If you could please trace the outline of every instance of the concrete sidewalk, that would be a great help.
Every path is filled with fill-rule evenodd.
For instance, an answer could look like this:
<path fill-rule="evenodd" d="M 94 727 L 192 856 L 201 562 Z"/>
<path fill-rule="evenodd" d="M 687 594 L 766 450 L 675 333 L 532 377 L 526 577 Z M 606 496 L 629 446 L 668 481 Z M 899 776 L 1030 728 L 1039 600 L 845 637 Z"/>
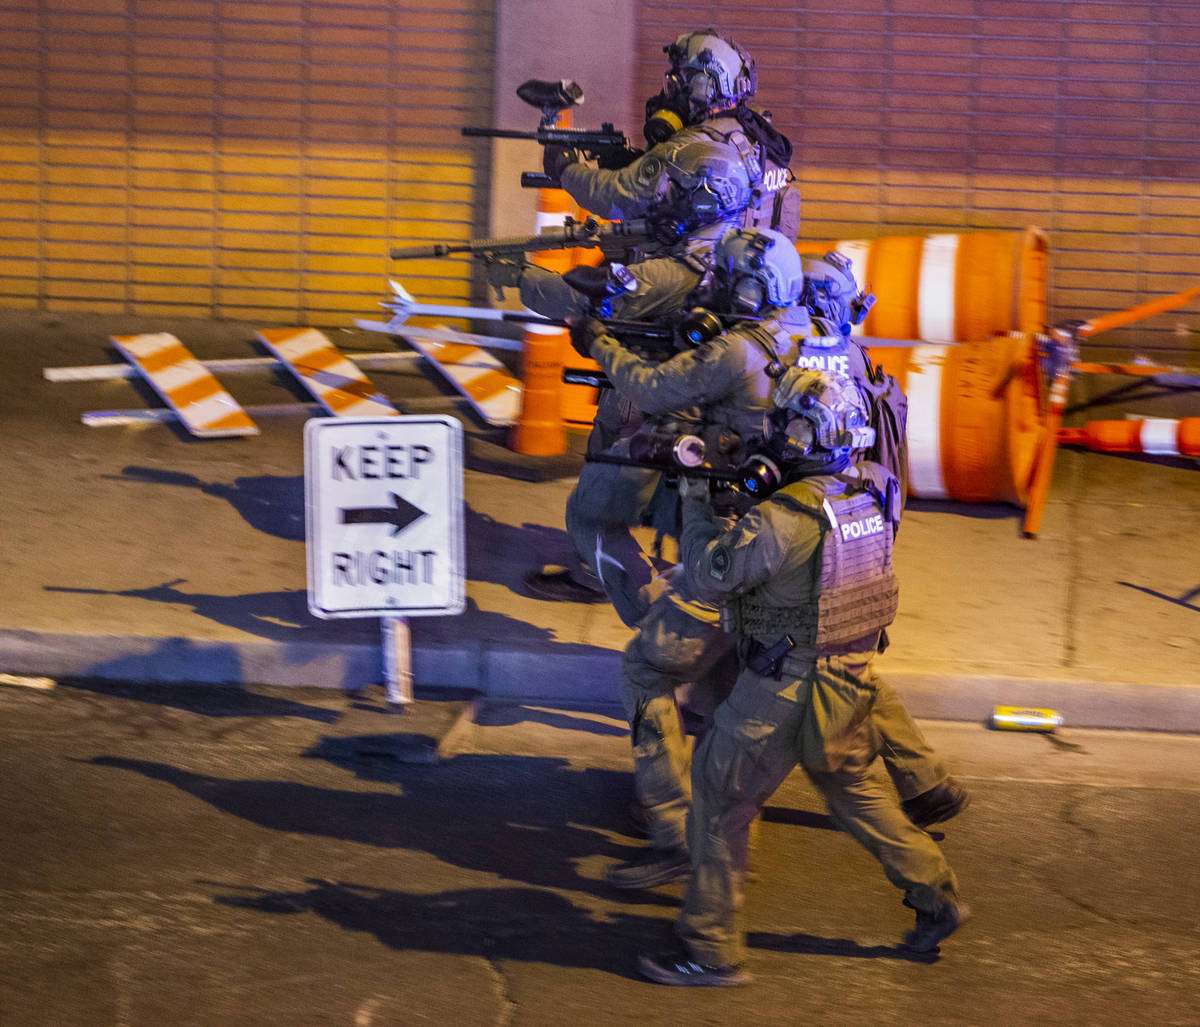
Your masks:
<path fill-rule="evenodd" d="M 306 611 L 301 413 L 262 419 L 258 438 L 200 441 L 169 425 L 93 429 L 80 423 L 83 411 L 162 404 L 131 381 L 48 383 L 41 369 L 111 362 L 110 334 L 171 330 L 202 359 L 260 355 L 252 340 L 259 325 L 0 312 L 0 340 L 7 363 L 0 420 L 5 442 L 5 503 L 1 505 L 0 672 L 126 680 L 312 685 L 354 689 L 381 679 L 380 631 L 377 619 L 320 621 Z M 1022 539 L 1019 510 L 1004 506 L 912 502 L 897 546 L 902 607 L 881 665 L 917 716 L 982 721 L 995 704 L 1052 706 L 1072 725 L 1200 732 L 1200 542 L 1200 476 L 1194 462 L 1060 451 L 1041 536 Z M 416 686 L 465 688 L 490 696 L 561 702 L 615 703 L 620 651 L 630 634 L 607 606 L 543 602 L 522 594 L 521 578 L 531 567 L 566 557 L 562 510 L 581 461 L 582 435 L 575 435 L 568 458 L 517 460 L 503 448 L 504 432 L 486 429 L 416 361 L 369 377 L 401 407 L 458 415 L 467 431 L 466 524 L 468 609 L 462 616 L 411 619 Z M 303 401 L 283 374 L 263 371 L 221 378 L 242 405 Z M 1172 418 L 1195 413 L 1195 395 L 1088 411 L 1087 420 L 1142 412 Z M 329 333 L 345 351 L 387 349 L 385 337 L 347 331 Z"/>

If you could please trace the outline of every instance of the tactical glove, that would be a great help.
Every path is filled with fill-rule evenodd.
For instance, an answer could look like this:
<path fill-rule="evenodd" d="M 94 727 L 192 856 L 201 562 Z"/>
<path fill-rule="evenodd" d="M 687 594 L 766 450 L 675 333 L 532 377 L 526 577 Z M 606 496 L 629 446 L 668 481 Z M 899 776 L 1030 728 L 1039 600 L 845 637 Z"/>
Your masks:
<path fill-rule="evenodd" d="M 495 292 L 497 300 L 504 300 L 503 288 L 508 287 L 518 287 L 526 267 L 526 264 L 486 255 L 485 259 L 485 270 L 488 282 Z"/>
<path fill-rule="evenodd" d="M 556 186 L 559 182 L 562 171 L 571 164 L 578 162 L 579 154 L 575 150 L 565 146 L 556 144 L 549 144 L 544 147 L 543 154 L 543 170 Z"/>
<path fill-rule="evenodd" d="M 679 477 L 677 484 L 678 494 L 681 499 L 693 499 L 707 503 L 711 498 L 710 479 L 701 477 L 690 477 L 685 474 Z"/>
<path fill-rule="evenodd" d="M 599 154 L 597 158 L 597 163 L 600 168 L 610 170 L 618 170 L 623 169 L 643 155 L 645 151 L 627 146 L 622 148 L 610 150 Z"/>
<path fill-rule="evenodd" d="M 595 318 L 569 318 L 568 323 L 570 327 L 570 339 L 572 346 L 579 355 L 585 359 L 591 359 L 591 348 L 595 340 L 607 333 L 604 324 Z"/>

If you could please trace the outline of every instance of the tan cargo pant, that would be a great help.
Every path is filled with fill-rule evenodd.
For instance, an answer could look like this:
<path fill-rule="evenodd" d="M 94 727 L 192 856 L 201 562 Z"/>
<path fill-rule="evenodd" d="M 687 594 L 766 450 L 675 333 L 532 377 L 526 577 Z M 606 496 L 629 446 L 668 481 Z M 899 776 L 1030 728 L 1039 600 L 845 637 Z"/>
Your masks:
<path fill-rule="evenodd" d="M 814 661 L 806 678 L 767 679 L 743 669 L 729 698 L 717 709 L 714 725 L 700 740 L 692 761 L 693 800 L 687 835 L 693 869 L 677 929 L 695 959 L 722 966 L 742 962 L 745 953 L 741 913 L 749 824 L 798 762 L 823 796 L 833 820 L 879 860 L 888 879 L 902 891 L 913 908 L 933 911 L 956 896 L 956 880 L 938 845 L 903 814 L 893 792 L 869 770 L 880 749 L 870 720 L 876 680 L 866 661 L 839 657 Z"/>
<path fill-rule="evenodd" d="M 660 472 L 638 467 L 589 462 L 582 468 L 575 488 L 567 499 L 565 514 L 567 532 L 583 565 L 599 577 L 614 608 L 627 626 L 634 626 L 646 609 L 637 596 L 656 571 L 651 559 L 631 533 L 630 528 L 640 524 L 655 495 L 662 477 Z M 619 443 L 614 449 L 623 454 L 627 443 Z"/>
<path fill-rule="evenodd" d="M 737 671 L 734 636 L 719 627 L 717 609 L 687 597 L 685 588 L 667 588 L 646 610 L 623 654 L 621 695 L 633 742 L 635 791 L 648 816 L 652 846 L 665 849 L 685 844 L 685 824 L 691 796 L 689 755 L 676 697 L 679 687 L 691 683 L 688 707 L 706 716 L 728 695 Z M 948 774 L 895 692 L 881 678 L 876 678 L 876 700 L 870 712 L 880 755 L 901 799 L 906 801 L 943 782 Z"/>
<path fill-rule="evenodd" d="M 689 752 L 676 699 L 676 688 L 690 681 L 712 707 L 736 672 L 734 636 L 723 631 L 716 622 L 717 611 L 709 606 L 706 618 L 701 620 L 697 610 L 687 610 L 667 595 L 652 603 L 623 654 L 621 696 L 630 727 L 633 748 L 635 792 L 649 819 L 651 844 L 660 850 L 685 847 L 687 818 L 691 797 Z"/>

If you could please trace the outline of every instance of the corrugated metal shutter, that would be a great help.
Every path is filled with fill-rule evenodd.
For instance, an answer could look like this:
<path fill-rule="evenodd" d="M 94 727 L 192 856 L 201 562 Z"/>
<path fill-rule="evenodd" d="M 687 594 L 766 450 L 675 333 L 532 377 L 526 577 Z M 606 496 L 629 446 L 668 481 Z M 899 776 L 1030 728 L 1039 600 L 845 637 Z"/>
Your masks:
<path fill-rule="evenodd" d="M 0 305 L 328 324 L 374 314 L 386 288 L 388 244 L 478 235 L 474 157 L 458 132 L 463 125 L 486 123 L 492 78 L 492 0 L 336 0 L 215 2 L 206 0 L 8 0 L 0 33 Z M 471 287 L 467 262 L 443 262 L 406 270 L 410 287 L 423 298 L 466 299 Z"/>
<path fill-rule="evenodd" d="M 1200 279 L 1200 64 L 1194 58 L 1200 38 L 1200 3 L 1072 3 L 1052 0 L 850 0 L 789 5 L 732 2 L 698 3 L 646 0 L 639 5 L 638 79 L 641 96 L 659 90 L 665 62 L 660 47 L 680 33 L 714 24 L 752 51 L 760 72 L 759 98 L 797 147 L 792 166 L 802 179 L 806 238 L 839 238 L 1036 225 L 1050 232 L 1050 318 L 1089 317 L 1183 289 Z M 1177 356 L 1197 338 L 1178 325 L 1197 318 L 1168 313 L 1104 337 L 1106 342 Z"/>

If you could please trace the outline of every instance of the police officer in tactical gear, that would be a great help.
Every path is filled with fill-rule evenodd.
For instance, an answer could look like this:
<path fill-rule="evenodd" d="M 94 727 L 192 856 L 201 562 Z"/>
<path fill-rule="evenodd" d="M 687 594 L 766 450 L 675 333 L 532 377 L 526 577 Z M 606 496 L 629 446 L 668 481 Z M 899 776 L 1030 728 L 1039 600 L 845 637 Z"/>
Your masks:
<path fill-rule="evenodd" d="M 743 48 L 710 28 L 683 35 L 663 49 L 671 59 L 664 90 L 647 102 L 646 135 L 651 147 L 622 169 L 603 169 L 582 163 L 577 152 L 561 145 L 544 147 L 545 170 L 586 210 L 609 219 L 626 221 L 637 218 L 647 219 L 654 230 L 632 263 L 654 256 L 699 254 L 700 260 L 686 263 L 695 274 L 702 272 L 706 255 L 729 227 L 772 228 L 795 240 L 799 230 L 799 194 L 788 166 L 792 151 L 791 143 L 748 103 L 758 89 L 755 62 Z M 581 304 L 557 275 L 522 263 L 496 259 L 487 266 L 489 283 L 498 288 L 520 287 L 522 303 L 549 316 L 565 316 Z"/>
<path fill-rule="evenodd" d="M 799 229 L 799 194 L 788 166 L 792 144 L 749 104 L 758 87 L 754 61 L 740 46 L 710 28 L 682 35 L 664 49 L 670 61 L 663 90 L 647 102 L 646 138 L 650 148 L 621 170 L 599 169 L 582 164 L 573 150 L 546 147 L 545 168 L 585 209 L 612 219 L 648 218 L 657 231 L 634 255 L 630 267 L 640 286 L 633 295 L 617 292 L 610 303 L 613 318 L 643 319 L 684 297 L 701 280 L 712 247 L 727 228 L 764 226 L 778 229 L 794 241 Z M 590 314 L 590 300 L 571 289 L 561 277 L 536 266 L 497 260 L 487 266 L 488 281 L 496 287 L 517 286 L 524 306 L 550 317 Z M 579 566 L 544 568 L 525 577 L 526 590 L 540 598 L 594 601 L 603 598 L 590 549 Z M 601 396 L 589 452 L 602 451 L 640 427 L 641 415 L 629 398 L 607 389 Z M 578 517 L 594 521 L 609 506 L 637 519 L 629 504 L 649 501 L 637 488 L 606 501 L 590 479 L 600 473 L 586 467 L 570 504 Z"/>
<path fill-rule="evenodd" d="M 639 970 L 650 979 L 663 984 L 725 986 L 743 983 L 742 892 L 750 821 L 798 762 L 824 797 L 833 820 L 874 855 L 916 914 L 916 926 L 904 936 L 907 949 L 931 952 L 970 915 L 959 897 L 956 878 L 935 841 L 904 815 L 894 794 L 868 772 L 881 749 L 871 712 L 880 682 L 871 665 L 896 611 L 898 591 L 892 565 L 892 545 L 899 514 L 898 482 L 883 466 L 858 459 L 873 441 L 863 394 L 848 380 L 805 369 L 789 369 L 773 391 L 775 409 L 768 418 L 772 448 L 782 458 L 786 484 L 731 524 L 715 516 L 705 483 L 683 480 L 682 564 L 691 587 L 723 605 L 736 632 L 741 670 L 730 696 L 717 708 L 712 728 L 699 740 L 693 762 L 693 806 L 688 832 L 692 869 L 672 951 L 639 957 Z"/>
<path fill-rule="evenodd" d="M 644 888 L 678 878 L 688 871 L 685 828 L 690 801 L 687 746 L 681 728 L 675 689 L 690 682 L 697 707 L 711 710 L 729 678 L 733 639 L 719 627 L 717 607 L 698 598 L 678 575 L 656 575 L 646 559 L 609 497 L 627 495 L 630 482 L 653 483 L 660 520 L 677 533 L 677 497 L 657 470 L 613 464 L 592 464 L 599 469 L 578 487 L 567 507 L 567 526 L 580 550 L 594 553 L 596 566 L 617 612 L 638 629 L 623 654 L 621 691 L 635 756 L 635 792 L 646 817 L 651 846 L 643 856 L 610 869 L 607 880 L 618 888 Z M 723 460 L 734 467 L 748 459 L 762 423 L 774 378 L 800 355 L 795 340 L 807 337 L 808 315 L 795 304 L 804 280 L 799 256 L 791 240 L 772 230 L 727 230 L 714 249 L 711 270 L 692 298 L 734 319 L 721 333 L 660 363 L 636 356 L 596 321 L 585 322 L 572 335 L 577 347 L 602 365 L 618 392 L 646 414 L 650 434 L 666 434 L 674 424 L 692 424 L 707 437 L 721 439 Z M 606 452 L 618 458 L 628 457 L 635 437 L 621 439 Z"/>
<path fill-rule="evenodd" d="M 671 61 L 663 91 L 647 103 L 647 151 L 621 169 L 601 169 L 580 163 L 578 153 L 563 147 L 545 147 L 544 168 L 582 207 L 600 217 L 623 220 L 647 216 L 657 227 L 657 237 L 648 244 L 648 250 L 674 254 L 709 249 L 729 227 L 772 227 L 795 239 L 799 228 L 798 193 L 790 187 L 791 143 L 747 103 L 757 90 L 756 63 L 742 47 L 710 28 L 682 35 L 664 49 Z"/>
<path fill-rule="evenodd" d="M 771 375 L 796 362 L 799 356 L 798 342 L 808 331 L 808 313 L 795 303 L 803 282 L 800 258 L 791 240 L 776 231 L 734 229 L 726 231 L 713 250 L 712 267 L 688 300 L 734 319 L 722 331 L 661 361 L 646 359 L 627 347 L 597 319 L 586 319 L 572 331 L 572 341 L 580 353 L 598 362 L 612 383 L 613 391 L 647 419 L 641 431 L 671 432 L 678 425 L 692 425 L 719 439 L 723 461 L 735 467 L 749 455 L 751 440 L 759 433 L 772 382 Z M 598 470 L 581 479 L 567 506 L 567 528 L 579 551 L 602 576 L 607 593 L 624 622 L 633 626 L 645 611 L 639 591 L 649 580 L 649 564 L 633 556 L 629 527 L 639 521 L 621 519 L 624 511 L 615 509 L 608 497 L 627 493 L 627 482 L 635 480 L 656 491 L 655 503 L 646 516 L 677 534 L 677 500 L 657 470 L 597 463 Z M 631 437 L 619 438 L 605 453 L 618 459 L 630 457 Z"/>
<path fill-rule="evenodd" d="M 774 381 L 787 367 L 817 367 L 865 389 L 873 386 L 874 371 L 863 349 L 846 335 L 809 335 L 808 311 L 794 304 L 808 287 L 796 249 L 777 232 L 732 230 L 719 241 L 704 296 L 716 310 L 758 318 L 733 324 L 721 336 L 659 365 L 639 359 L 607 336 L 593 338 L 589 352 L 649 416 L 679 409 L 691 398 L 701 405 L 692 415 L 712 434 L 747 440 L 741 451 L 734 450 L 725 458 L 738 465 L 754 450 Z M 638 629 L 623 653 L 622 698 L 630 723 L 635 759 L 635 790 L 647 816 L 651 847 L 640 857 L 609 869 L 609 882 L 624 889 L 648 887 L 684 876 L 688 869 L 684 829 L 689 803 L 686 749 L 676 706 L 677 689 L 692 684 L 691 704 L 710 710 L 728 692 L 730 677 L 724 673 L 735 639 L 720 628 L 718 608 L 694 593 L 678 573 L 650 577 L 627 533 L 614 523 L 584 523 L 568 509 L 568 524 L 582 549 L 593 532 L 602 575 L 617 608 Z M 949 776 L 894 691 L 883 684 L 874 712 L 887 767 L 915 822 L 925 826 L 955 816 L 967 804 L 966 790 Z M 640 468 L 608 467 L 603 481 L 616 482 L 646 473 Z M 624 440 L 612 452 L 627 453 L 631 442 Z"/>

